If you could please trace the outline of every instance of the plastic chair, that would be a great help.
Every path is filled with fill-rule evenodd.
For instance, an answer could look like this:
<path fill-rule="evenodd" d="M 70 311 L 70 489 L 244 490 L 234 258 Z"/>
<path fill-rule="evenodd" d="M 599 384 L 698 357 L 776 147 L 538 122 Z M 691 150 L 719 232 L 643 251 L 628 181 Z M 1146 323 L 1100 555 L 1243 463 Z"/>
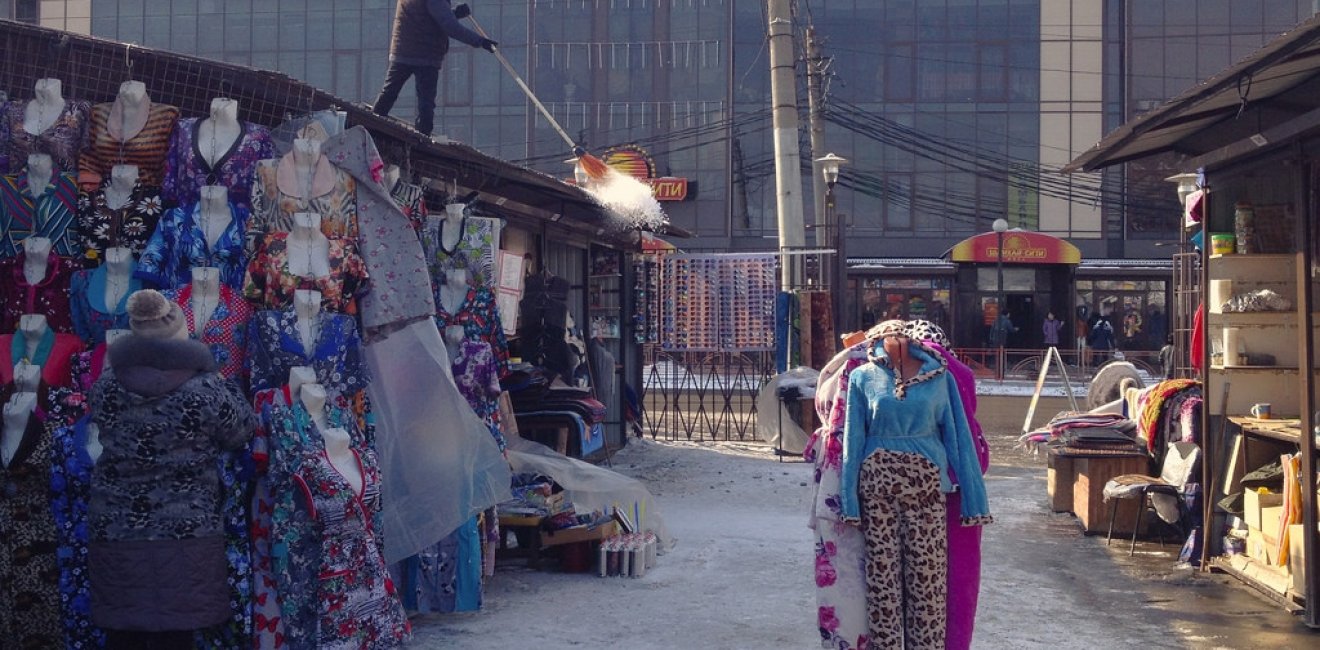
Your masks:
<path fill-rule="evenodd" d="M 1140 498 L 1140 505 L 1133 523 L 1129 555 L 1134 555 L 1137 535 L 1141 527 L 1143 517 L 1148 509 L 1153 509 L 1160 520 L 1172 525 L 1179 525 L 1180 531 L 1185 507 L 1184 497 L 1187 485 L 1194 475 L 1200 454 L 1200 449 L 1194 442 L 1177 442 L 1169 445 L 1168 452 L 1165 456 L 1159 478 L 1138 474 L 1121 475 L 1108 481 L 1103 490 L 1104 499 L 1111 502 L 1109 528 L 1106 540 L 1106 546 L 1111 542 L 1119 499 Z M 1164 539 L 1162 534 L 1159 542 L 1164 546 Z"/>

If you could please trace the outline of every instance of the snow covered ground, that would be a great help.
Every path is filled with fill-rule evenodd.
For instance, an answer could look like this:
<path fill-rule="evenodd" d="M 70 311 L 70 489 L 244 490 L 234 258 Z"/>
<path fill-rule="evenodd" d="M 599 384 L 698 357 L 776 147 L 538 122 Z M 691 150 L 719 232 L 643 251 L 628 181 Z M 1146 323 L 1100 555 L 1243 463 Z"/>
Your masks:
<path fill-rule="evenodd" d="M 819 647 L 815 628 L 812 536 L 806 525 L 811 467 L 801 462 L 778 462 L 764 444 L 660 442 L 636 439 L 614 457 L 614 469 L 644 481 L 655 495 L 677 544 L 645 577 L 633 579 L 527 570 L 517 561 L 501 565 L 487 587 L 483 611 L 456 615 L 425 615 L 414 618 L 415 638 L 411 647 L 461 650 L 597 648 L 662 649 L 802 649 Z M 1048 513 L 1045 507 L 1045 469 L 1039 461 L 1011 448 L 1012 436 L 992 438 L 996 462 L 987 478 L 996 522 L 986 530 L 981 604 L 975 647 L 1019 649 L 1307 647 L 1315 638 L 1300 632 L 1296 620 L 1218 578 L 1173 568 L 1175 548 L 1142 545 L 1136 557 L 1128 558 L 1126 544 L 1105 548 L 1103 538 L 1083 538 L 1071 516 Z"/>

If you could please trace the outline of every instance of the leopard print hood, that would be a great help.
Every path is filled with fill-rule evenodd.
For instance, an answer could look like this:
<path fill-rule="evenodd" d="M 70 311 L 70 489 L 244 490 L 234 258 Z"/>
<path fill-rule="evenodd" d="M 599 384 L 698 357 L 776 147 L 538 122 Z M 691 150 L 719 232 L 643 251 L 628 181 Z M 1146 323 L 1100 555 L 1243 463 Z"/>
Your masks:
<path fill-rule="evenodd" d="M 109 348 L 110 370 L 124 389 L 145 398 L 151 399 L 170 393 L 197 375 L 214 371 L 216 367 L 214 357 L 205 345 L 195 340 L 149 338 L 136 335 L 129 335 L 116 341 Z"/>

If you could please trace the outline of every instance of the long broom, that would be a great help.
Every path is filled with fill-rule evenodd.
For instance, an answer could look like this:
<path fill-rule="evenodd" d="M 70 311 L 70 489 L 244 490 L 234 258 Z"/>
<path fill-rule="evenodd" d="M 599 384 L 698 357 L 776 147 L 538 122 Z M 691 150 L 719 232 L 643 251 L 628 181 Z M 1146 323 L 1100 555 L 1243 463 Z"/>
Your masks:
<path fill-rule="evenodd" d="M 595 180 L 601 180 L 608 175 L 610 168 L 600 159 L 587 152 L 585 148 L 579 145 L 571 138 L 537 97 L 499 50 L 498 45 L 492 48 L 493 54 L 525 94 L 559 135 L 570 147 L 578 162 L 589 177 Z M 471 21 L 477 33 L 483 37 L 490 39 L 473 14 L 466 17 Z"/>

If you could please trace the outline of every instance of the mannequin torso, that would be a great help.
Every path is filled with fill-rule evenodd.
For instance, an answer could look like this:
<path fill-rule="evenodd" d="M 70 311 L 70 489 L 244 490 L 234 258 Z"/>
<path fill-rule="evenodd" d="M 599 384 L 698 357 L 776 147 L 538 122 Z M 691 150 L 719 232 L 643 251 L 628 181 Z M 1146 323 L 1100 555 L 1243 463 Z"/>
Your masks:
<path fill-rule="evenodd" d="M 238 101 L 228 98 L 219 97 L 212 99 L 209 116 L 198 123 L 198 138 L 197 147 L 203 159 L 209 165 L 214 167 L 234 145 L 242 135 L 242 127 L 237 118 Z"/>
<path fill-rule="evenodd" d="M 320 229 L 321 215 L 314 213 L 295 213 L 294 218 L 294 227 L 287 239 L 289 272 L 294 276 L 319 278 L 330 275 L 329 254 L 329 242 Z"/>
<path fill-rule="evenodd" d="M 910 379 L 920 372 L 922 365 L 922 361 L 910 355 L 908 347 L 909 341 L 907 337 L 897 336 L 891 336 L 884 339 L 884 349 L 890 360 L 891 365 L 901 379 Z"/>
<path fill-rule="evenodd" d="M 20 317 L 18 334 L 24 339 L 25 347 L 25 359 L 31 359 L 35 358 L 39 344 L 47 332 L 49 327 L 46 316 L 39 314 L 27 314 Z"/>
<path fill-rule="evenodd" d="M 53 178 L 53 161 L 50 155 L 42 153 L 35 153 L 28 156 L 25 175 L 29 190 L 34 198 L 40 197 Z"/>
<path fill-rule="evenodd" d="M 387 191 L 391 191 L 399 181 L 401 173 L 399 166 L 394 164 L 388 164 L 384 170 L 384 175 L 385 187 Z"/>
<path fill-rule="evenodd" d="M 107 308 L 113 310 L 128 291 L 130 285 L 134 265 L 131 251 L 127 248 L 121 247 L 114 247 L 106 250 L 105 302 Z"/>
<path fill-rule="evenodd" d="M 467 279 L 468 275 L 466 269 L 453 269 L 446 272 L 444 284 L 440 288 L 441 307 L 449 314 L 456 314 L 462 307 L 467 295 L 468 289 Z"/>
<path fill-rule="evenodd" d="M 120 210 L 131 200 L 133 190 L 139 178 L 139 168 L 134 165 L 115 165 L 111 171 L 110 183 L 105 187 L 104 198 L 106 206 L 113 210 Z"/>
<path fill-rule="evenodd" d="M 87 437 L 85 449 L 93 465 L 97 462 L 104 449 L 99 440 L 99 427 L 93 422 L 89 421 L 86 426 Z"/>
<path fill-rule="evenodd" d="M 23 240 L 24 254 L 24 278 L 30 286 L 38 285 L 46 279 L 52 245 L 52 239 L 34 236 Z"/>
<path fill-rule="evenodd" d="M 296 326 L 298 335 L 303 347 L 304 353 L 309 356 L 314 353 L 315 343 L 319 334 L 319 316 L 321 309 L 322 294 L 315 290 L 300 290 L 295 290 L 294 299 L 294 308 L 296 316 Z"/>
<path fill-rule="evenodd" d="M 446 251 L 454 251 L 461 241 L 463 234 L 464 211 L 467 205 L 460 203 L 452 203 L 445 206 L 446 214 L 442 220 L 440 239 L 441 248 Z"/>
<path fill-rule="evenodd" d="M 361 494 L 364 488 L 364 479 L 355 454 L 351 448 L 351 439 L 349 433 L 343 428 L 330 426 L 325 415 L 326 391 L 320 384 L 305 384 L 300 387 L 299 397 L 323 438 L 326 457 L 331 466 L 344 477 L 357 494 Z"/>
<path fill-rule="evenodd" d="M 315 196 L 313 185 L 317 169 L 321 156 L 321 141 L 307 138 L 296 138 L 293 143 L 291 154 L 300 195 L 308 199 Z"/>
<path fill-rule="evenodd" d="M 14 394 L 4 406 L 2 440 L 0 440 L 0 459 L 7 468 L 15 456 L 25 434 L 29 419 L 37 403 L 37 394 L 28 392 Z"/>
<path fill-rule="evenodd" d="M 50 78 L 44 78 L 36 81 L 34 98 L 26 106 L 24 122 L 24 130 L 33 135 L 41 134 L 55 124 L 65 107 L 66 102 L 62 95 L 62 85 L 60 79 Z"/>
<path fill-rule="evenodd" d="M 213 249 L 218 241 L 232 221 L 232 215 L 228 202 L 228 190 L 223 186 L 203 186 L 200 191 L 199 227 L 204 234 L 208 249 Z"/>
<path fill-rule="evenodd" d="M 123 142 L 133 139 L 142 131 L 147 122 L 150 110 L 150 102 L 144 83 L 130 80 L 122 83 L 117 96 L 112 105 L 107 125 L 110 135 L 116 140 Z"/>
<path fill-rule="evenodd" d="M 219 270 L 214 267 L 194 267 L 191 271 L 191 310 L 193 314 L 193 329 L 192 334 L 200 336 L 220 303 L 220 293 Z"/>
<path fill-rule="evenodd" d="M 301 396 L 301 387 L 305 385 L 317 383 L 314 367 L 306 366 L 294 366 L 289 369 L 288 385 L 290 390 L 290 394 L 296 396 Z"/>
<path fill-rule="evenodd" d="M 25 392 L 36 393 L 40 385 L 41 375 L 41 367 L 27 362 L 27 360 L 23 359 L 13 366 L 15 392 L 21 393 Z"/>

